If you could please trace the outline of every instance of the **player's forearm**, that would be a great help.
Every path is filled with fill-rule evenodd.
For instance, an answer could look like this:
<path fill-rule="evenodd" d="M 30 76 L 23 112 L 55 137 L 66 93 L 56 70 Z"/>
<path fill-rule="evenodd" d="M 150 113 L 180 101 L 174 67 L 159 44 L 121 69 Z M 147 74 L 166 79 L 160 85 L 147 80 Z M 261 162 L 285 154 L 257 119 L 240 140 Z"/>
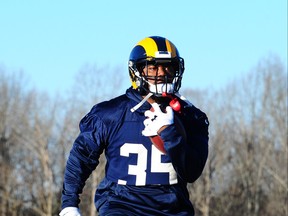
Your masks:
<path fill-rule="evenodd" d="M 204 168 L 207 159 L 208 153 L 208 137 L 202 136 L 201 135 L 197 136 L 187 136 L 187 142 L 181 136 L 173 126 L 171 126 L 164 130 L 161 134 L 161 138 L 163 139 L 167 153 L 170 157 L 173 165 L 179 177 L 183 180 L 187 182 L 194 182 L 201 174 Z"/>
<path fill-rule="evenodd" d="M 99 162 L 97 155 L 95 160 L 91 158 L 91 153 L 85 142 L 82 142 L 77 139 L 74 144 L 69 156 L 66 167 L 64 178 L 62 197 L 62 208 L 69 207 L 78 207 L 79 203 L 80 203 L 79 196 L 81 194 L 86 181 L 93 170 L 95 169 Z"/>

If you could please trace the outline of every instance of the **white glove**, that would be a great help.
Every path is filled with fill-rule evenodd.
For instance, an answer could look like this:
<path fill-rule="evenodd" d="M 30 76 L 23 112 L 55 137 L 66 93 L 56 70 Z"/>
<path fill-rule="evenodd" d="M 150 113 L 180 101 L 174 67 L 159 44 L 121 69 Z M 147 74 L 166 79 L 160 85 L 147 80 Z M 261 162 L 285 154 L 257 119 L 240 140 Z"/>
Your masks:
<path fill-rule="evenodd" d="M 145 126 L 144 130 L 142 132 L 143 135 L 146 136 L 153 136 L 158 135 L 158 132 L 160 128 L 164 126 L 173 124 L 174 122 L 174 114 L 172 108 L 169 106 L 166 107 L 166 113 L 163 113 L 157 103 L 152 103 L 154 104 L 151 104 L 154 110 L 154 112 L 150 110 L 145 111 L 144 115 L 147 117 L 143 122 Z"/>
<path fill-rule="evenodd" d="M 59 216 L 81 216 L 79 209 L 76 207 L 67 207 L 65 208 L 60 212 Z"/>

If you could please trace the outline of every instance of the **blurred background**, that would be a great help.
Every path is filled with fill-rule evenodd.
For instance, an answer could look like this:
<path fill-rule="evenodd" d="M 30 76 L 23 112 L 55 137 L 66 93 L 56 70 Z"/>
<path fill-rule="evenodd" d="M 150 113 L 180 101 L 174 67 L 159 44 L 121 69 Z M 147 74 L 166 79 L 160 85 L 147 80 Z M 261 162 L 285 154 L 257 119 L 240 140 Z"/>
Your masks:
<path fill-rule="evenodd" d="M 20 215 L 43 216 L 57 215 L 60 211 L 63 176 L 66 160 L 74 140 L 79 133 L 78 126 L 80 119 L 98 102 L 123 94 L 130 85 L 127 63 L 130 52 L 136 43 L 147 36 L 157 35 L 165 37 L 174 43 L 185 60 L 185 72 L 180 92 L 208 115 L 210 122 L 209 158 L 202 176 L 194 183 L 188 185 L 191 200 L 195 206 L 196 215 L 211 216 L 235 216 L 240 215 L 255 216 L 288 215 L 288 189 L 287 164 L 288 160 L 287 123 L 287 0 L 249 1 L 245 0 L 234 2 L 222 0 L 216 2 L 187 0 L 169 1 L 164 0 L 139 2 L 129 0 L 111 2 L 86 0 L 82 2 L 70 1 L 0 1 L 0 167 L 1 171 L 0 184 L 0 216 Z M 81 197 L 81 208 L 83 215 L 97 216 L 93 201 L 95 189 L 104 174 L 105 158 L 101 158 L 102 162 L 88 180 Z"/>

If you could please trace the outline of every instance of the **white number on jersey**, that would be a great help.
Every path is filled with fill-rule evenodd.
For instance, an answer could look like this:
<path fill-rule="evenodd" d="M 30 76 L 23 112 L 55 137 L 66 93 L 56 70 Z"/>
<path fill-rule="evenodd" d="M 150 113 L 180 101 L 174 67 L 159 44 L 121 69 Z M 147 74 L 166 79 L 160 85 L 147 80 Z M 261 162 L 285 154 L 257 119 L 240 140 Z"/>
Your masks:
<path fill-rule="evenodd" d="M 129 165 L 128 170 L 128 174 L 131 175 L 135 175 L 136 177 L 136 186 L 145 185 L 146 183 L 146 175 L 148 155 L 148 151 L 145 147 L 144 145 L 140 144 L 129 143 L 125 143 L 120 149 L 120 155 L 125 157 L 129 157 L 130 154 L 137 154 L 137 164 L 135 165 Z M 176 184 L 177 182 L 177 174 L 173 167 L 171 162 L 167 163 L 162 163 L 161 160 L 161 155 L 163 155 L 163 153 L 157 149 L 154 145 L 151 145 L 151 173 L 169 173 L 169 183 L 172 184 Z M 127 181 L 119 179 L 117 184 L 120 184 L 125 185 Z"/>

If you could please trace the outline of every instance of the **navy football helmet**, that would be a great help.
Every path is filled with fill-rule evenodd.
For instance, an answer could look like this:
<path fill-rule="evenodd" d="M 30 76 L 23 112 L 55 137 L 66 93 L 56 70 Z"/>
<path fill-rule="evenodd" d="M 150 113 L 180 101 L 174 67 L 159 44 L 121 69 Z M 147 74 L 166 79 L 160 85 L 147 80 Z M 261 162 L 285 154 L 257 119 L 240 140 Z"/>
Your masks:
<path fill-rule="evenodd" d="M 181 82 L 184 70 L 184 59 L 180 57 L 178 50 L 172 42 L 165 38 L 157 36 L 152 36 L 143 39 L 135 45 L 130 54 L 128 65 L 129 69 L 129 73 L 133 88 L 137 90 L 143 95 L 150 93 L 156 96 L 162 96 L 163 93 L 174 94 L 178 92 L 181 86 Z M 158 76 L 157 72 L 155 76 L 149 76 L 147 71 L 145 74 L 144 68 L 149 65 L 155 65 L 157 69 L 159 65 L 173 73 L 167 73 L 164 75 Z"/>

